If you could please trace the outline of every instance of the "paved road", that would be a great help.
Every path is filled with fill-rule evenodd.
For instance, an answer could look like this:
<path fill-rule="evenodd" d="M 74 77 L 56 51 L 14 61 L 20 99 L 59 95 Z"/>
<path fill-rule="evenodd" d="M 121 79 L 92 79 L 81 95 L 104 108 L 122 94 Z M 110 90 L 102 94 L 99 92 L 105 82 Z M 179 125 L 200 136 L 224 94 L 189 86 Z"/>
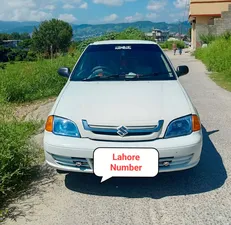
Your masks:
<path fill-rule="evenodd" d="M 168 224 L 223 224 L 227 225 L 231 224 L 231 182 L 230 178 L 231 172 L 231 93 L 224 90 L 219 87 L 209 79 L 206 73 L 205 67 L 198 61 L 186 54 L 181 56 L 168 53 L 175 66 L 182 64 L 187 64 L 191 71 L 189 75 L 181 78 L 182 83 L 190 95 L 198 110 L 202 118 L 204 137 L 204 147 L 201 161 L 198 166 L 191 170 L 167 174 L 161 174 L 153 179 L 111 179 L 100 185 L 100 179 L 92 175 L 84 175 L 80 174 L 70 175 L 56 175 L 49 184 L 44 181 L 27 196 L 20 200 L 16 206 L 19 207 L 17 221 L 7 220 L 6 225 L 26 225 L 30 224 L 37 225 L 64 225 L 85 224 L 103 225 L 106 224 L 115 225 Z"/>

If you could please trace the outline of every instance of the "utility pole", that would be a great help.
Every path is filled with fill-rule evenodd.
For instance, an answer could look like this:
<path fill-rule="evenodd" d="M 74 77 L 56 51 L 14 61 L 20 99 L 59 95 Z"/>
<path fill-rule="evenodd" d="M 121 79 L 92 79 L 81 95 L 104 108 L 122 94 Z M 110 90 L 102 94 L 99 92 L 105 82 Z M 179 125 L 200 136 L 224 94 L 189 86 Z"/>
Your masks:
<path fill-rule="evenodd" d="M 53 58 L 53 46 L 51 44 L 50 48 L 51 56 L 51 62 Z"/>

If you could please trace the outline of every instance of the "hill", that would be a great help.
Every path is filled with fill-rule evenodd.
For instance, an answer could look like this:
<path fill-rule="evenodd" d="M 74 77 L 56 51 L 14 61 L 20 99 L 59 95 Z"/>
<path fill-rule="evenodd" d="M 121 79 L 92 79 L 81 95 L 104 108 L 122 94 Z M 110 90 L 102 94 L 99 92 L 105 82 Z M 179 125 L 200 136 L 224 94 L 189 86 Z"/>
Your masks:
<path fill-rule="evenodd" d="M 106 24 L 96 24 L 98 25 L 84 24 L 78 25 L 72 24 L 73 29 L 74 33 L 74 39 L 78 40 L 79 39 L 83 39 L 91 37 L 99 36 L 105 34 L 105 33 L 114 31 L 119 32 L 129 27 L 132 27 L 137 28 L 144 32 L 149 32 L 154 28 L 164 30 L 168 30 L 175 33 L 179 32 L 179 28 L 181 27 L 182 33 L 184 34 L 188 33 L 188 28 L 189 30 L 190 24 L 187 22 L 182 22 L 180 26 L 179 24 L 180 23 L 175 23 L 157 22 L 159 23 L 148 21 L 140 21 L 136 22 L 130 23 Z M 0 21 L 0 32 L 3 33 L 3 32 L 8 33 L 17 32 L 21 33 L 26 32 L 30 33 L 33 31 L 34 27 L 36 27 L 40 24 L 37 22 L 18 22 Z"/>

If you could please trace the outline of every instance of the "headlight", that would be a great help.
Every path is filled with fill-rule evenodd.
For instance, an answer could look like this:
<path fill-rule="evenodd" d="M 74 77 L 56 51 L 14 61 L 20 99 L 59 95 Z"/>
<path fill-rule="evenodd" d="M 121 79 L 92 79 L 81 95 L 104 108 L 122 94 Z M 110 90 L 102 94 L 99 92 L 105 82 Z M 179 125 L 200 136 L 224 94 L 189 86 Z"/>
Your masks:
<path fill-rule="evenodd" d="M 169 138 L 182 136 L 191 134 L 193 131 L 193 123 L 192 125 L 193 120 L 192 115 L 188 116 L 187 116 L 174 120 L 168 125 L 167 130 L 165 134 L 165 138 Z"/>
<path fill-rule="evenodd" d="M 75 137 L 79 138 L 80 136 L 80 134 L 78 129 L 75 123 L 67 119 L 55 116 L 49 116 L 47 120 L 46 129 L 47 131 L 52 132 L 56 135 L 67 136 L 71 137 Z"/>

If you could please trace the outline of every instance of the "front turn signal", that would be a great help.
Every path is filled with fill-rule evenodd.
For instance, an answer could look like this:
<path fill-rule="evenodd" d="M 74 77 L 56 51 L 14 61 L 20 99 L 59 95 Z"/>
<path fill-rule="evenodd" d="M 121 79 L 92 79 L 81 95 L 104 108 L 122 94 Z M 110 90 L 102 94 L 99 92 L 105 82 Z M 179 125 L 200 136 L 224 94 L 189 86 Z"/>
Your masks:
<path fill-rule="evenodd" d="M 47 119 L 46 123 L 45 128 L 46 131 L 51 132 L 53 131 L 53 125 L 54 117 L 53 116 L 49 116 Z"/>
<path fill-rule="evenodd" d="M 195 132 L 201 130 L 201 125 L 199 117 L 197 115 L 193 115 L 192 118 L 192 131 Z"/>

